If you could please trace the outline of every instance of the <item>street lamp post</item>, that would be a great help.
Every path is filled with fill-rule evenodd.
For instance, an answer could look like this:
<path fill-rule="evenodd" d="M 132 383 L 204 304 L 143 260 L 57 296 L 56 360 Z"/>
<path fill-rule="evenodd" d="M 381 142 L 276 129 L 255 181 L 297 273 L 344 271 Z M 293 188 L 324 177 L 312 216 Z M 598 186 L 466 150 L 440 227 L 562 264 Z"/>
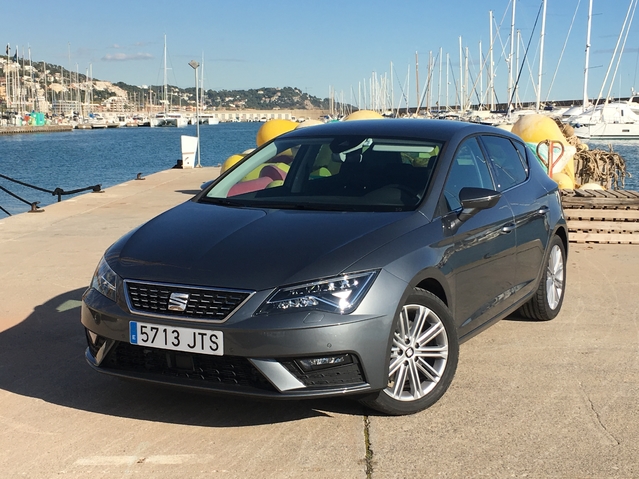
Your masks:
<path fill-rule="evenodd" d="M 198 74 L 197 72 L 199 65 L 198 61 L 193 60 L 188 64 L 194 69 L 195 75 L 195 87 L 196 109 L 196 125 L 197 147 L 197 162 L 196 167 L 201 167 L 200 146 L 199 116 L 199 111 Z"/>

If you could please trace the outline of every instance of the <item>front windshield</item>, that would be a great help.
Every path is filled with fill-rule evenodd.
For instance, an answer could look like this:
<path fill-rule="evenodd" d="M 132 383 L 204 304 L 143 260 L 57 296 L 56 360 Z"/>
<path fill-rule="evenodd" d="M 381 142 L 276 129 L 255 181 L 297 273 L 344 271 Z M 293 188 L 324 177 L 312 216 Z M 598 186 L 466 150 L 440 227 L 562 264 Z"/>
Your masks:
<path fill-rule="evenodd" d="M 441 142 L 404 140 L 384 138 L 343 136 L 339 137 L 277 139 L 238 164 L 210 189 L 200 201 L 242 206 L 349 211 L 405 211 L 415 209 L 423 198 L 437 158 L 442 146 Z"/>

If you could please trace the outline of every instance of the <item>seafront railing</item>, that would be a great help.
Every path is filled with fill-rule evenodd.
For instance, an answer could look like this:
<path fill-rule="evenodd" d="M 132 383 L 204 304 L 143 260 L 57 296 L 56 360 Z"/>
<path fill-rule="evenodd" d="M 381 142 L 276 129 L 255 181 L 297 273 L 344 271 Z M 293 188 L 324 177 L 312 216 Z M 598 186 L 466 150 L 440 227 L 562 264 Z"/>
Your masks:
<path fill-rule="evenodd" d="M 58 187 L 52 190 L 44 188 L 14 179 L 0 173 L 0 178 L 10 181 L 17 184 L 43 192 L 51 194 L 58 197 L 58 202 L 62 201 L 62 196 L 71 195 L 87 191 L 91 191 L 94 193 L 99 193 L 103 192 L 100 184 L 72 190 L 68 191 Z M 0 190 L 1 190 L 18 200 L 30 206 L 29 213 L 42 212 L 45 210 L 38 206 L 40 201 L 30 202 L 0 185 Z M 12 214 L 0 205 L 0 210 L 9 216 Z"/>

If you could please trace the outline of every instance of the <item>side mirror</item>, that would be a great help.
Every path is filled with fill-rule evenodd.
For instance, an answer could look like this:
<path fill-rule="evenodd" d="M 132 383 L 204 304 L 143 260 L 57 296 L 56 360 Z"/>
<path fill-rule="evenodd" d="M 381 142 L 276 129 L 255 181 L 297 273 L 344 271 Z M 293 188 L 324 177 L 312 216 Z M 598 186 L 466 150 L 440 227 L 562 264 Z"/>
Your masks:
<path fill-rule="evenodd" d="M 498 203 L 502 194 L 494 190 L 482 188 L 470 187 L 463 187 L 459 194 L 460 202 L 463 208 L 458 217 L 459 221 L 463 222 L 466 221 L 476 214 L 481 210 L 492 208 Z"/>
<path fill-rule="evenodd" d="M 453 211 L 445 217 L 444 226 L 446 235 L 454 234 L 462 224 L 482 210 L 494 207 L 499 201 L 502 193 L 489 189 L 470 187 L 461 188 L 459 195 L 460 202 L 463 210 L 456 215 Z"/>

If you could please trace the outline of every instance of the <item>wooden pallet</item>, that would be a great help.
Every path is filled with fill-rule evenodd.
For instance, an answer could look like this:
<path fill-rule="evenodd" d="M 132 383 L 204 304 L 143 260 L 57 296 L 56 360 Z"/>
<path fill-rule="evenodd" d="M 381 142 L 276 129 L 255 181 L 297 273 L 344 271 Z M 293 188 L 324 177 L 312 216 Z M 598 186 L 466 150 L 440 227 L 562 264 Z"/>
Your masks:
<path fill-rule="evenodd" d="M 569 238 L 571 242 L 584 243 L 639 244 L 639 192 L 627 190 L 562 190 L 562 202 L 569 229 Z"/>

